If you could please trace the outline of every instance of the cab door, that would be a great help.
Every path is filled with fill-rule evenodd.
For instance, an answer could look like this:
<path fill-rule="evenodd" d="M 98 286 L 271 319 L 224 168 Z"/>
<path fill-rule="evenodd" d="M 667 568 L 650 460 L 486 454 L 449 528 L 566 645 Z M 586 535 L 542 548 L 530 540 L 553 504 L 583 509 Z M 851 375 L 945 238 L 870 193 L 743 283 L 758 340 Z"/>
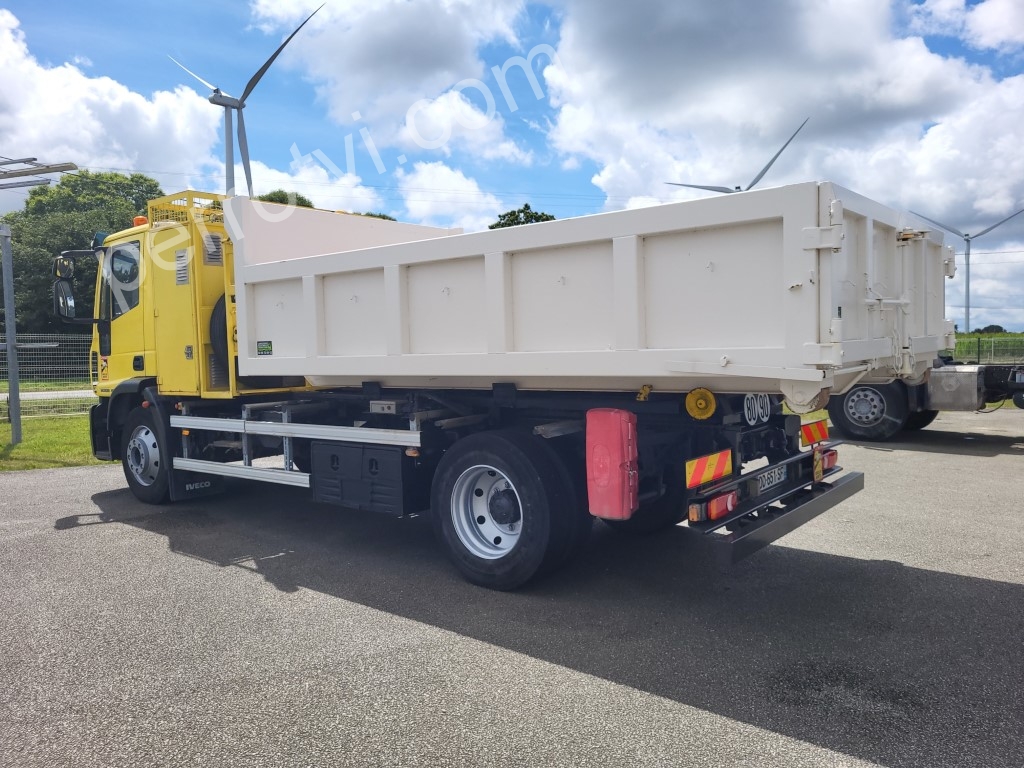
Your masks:
<path fill-rule="evenodd" d="M 97 376 L 99 390 L 103 393 L 110 392 L 122 380 L 144 375 L 146 345 L 142 290 L 141 243 L 139 239 L 108 245 L 101 261 L 98 303 L 98 319 L 97 330 L 99 355 Z"/>

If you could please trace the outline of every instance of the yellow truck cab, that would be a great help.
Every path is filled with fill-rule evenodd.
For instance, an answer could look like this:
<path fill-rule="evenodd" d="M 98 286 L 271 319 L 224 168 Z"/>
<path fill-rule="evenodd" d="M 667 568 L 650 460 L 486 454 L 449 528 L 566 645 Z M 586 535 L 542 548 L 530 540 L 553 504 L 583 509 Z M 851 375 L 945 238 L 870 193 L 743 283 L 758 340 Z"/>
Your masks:
<path fill-rule="evenodd" d="M 261 377 L 257 382 L 238 377 L 235 368 L 232 246 L 224 227 L 223 195 L 187 191 L 149 201 L 148 216 L 138 216 L 131 228 L 103 237 L 91 251 L 64 252 L 55 262 L 55 309 L 66 321 L 94 324 L 90 361 L 91 377 L 99 402 L 91 411 L 91 430 L 94 454 L 100 459 L 117 459 L 129 417 L 135 409 L 157 405 L 146 400 L 147 389 L 162 398 L 232 399 L 247 394 L 305 388 L 304 378 Z M 95 258 L 97 265 L 94 300 L 95 318 L 76 318 L 71 283 L 77 261 Z"/>

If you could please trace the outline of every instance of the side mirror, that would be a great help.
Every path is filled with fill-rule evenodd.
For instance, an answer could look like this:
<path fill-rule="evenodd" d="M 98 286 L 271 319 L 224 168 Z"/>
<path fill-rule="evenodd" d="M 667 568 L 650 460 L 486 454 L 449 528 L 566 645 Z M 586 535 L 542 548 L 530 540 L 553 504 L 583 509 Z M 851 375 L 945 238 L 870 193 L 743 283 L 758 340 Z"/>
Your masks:
<path fill-rule="evenodd" d="M 75 312 L 75 304 L 72 287 L 70 280 L 59 274 L 56 263 L 54 271 L 59 277 L 53 284 L 54 310 L 55 315 L 66 321 L 72 321 L 76 319 Z"/>
<path fill-rule="evenodd" d="M 69 280 L 74 276 L 75 263 L 74 259 L 63 255 L 54 259 L 53 268 L 53 277 L 59 280 Z"/>
<path fill-rule="evenodd" d="M 55 280 L 53 287 L 53 294 L 54 314 L 65 323 L 79 325 L 90 325 L 100 322 L 92 318 L 80 318 L 76 317 L 75 301 L 71 281 L 65 278 Z"/>

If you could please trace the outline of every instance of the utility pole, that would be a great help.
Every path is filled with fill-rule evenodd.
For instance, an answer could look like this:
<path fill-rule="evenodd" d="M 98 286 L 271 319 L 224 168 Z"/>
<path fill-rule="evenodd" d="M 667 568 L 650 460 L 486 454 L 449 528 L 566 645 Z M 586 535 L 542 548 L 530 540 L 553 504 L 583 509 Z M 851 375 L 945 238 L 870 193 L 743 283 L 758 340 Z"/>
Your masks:
<path fill-rule="evenodd" d="M 13 277 L 13 257 L 10 228 L 5 224 L 0 224 L 0 255 L 2 262 L 2 284 L 5 315 L 6 356 L 8 367 L 9 390 L 8 395 L 8 411 L 11 424 L 11 445 L 19 445 L 22 440 L 19 371 L 17 355 L 14 284 Z M 39 178 L 9 182 L 7 179 L 51 173 L 77 170 L 75 163 L 59 163 L 53 164 L 39 163 L 35 157 L 27 158 L 0 160 L 0 189 L 6 189 L 47 185 L 51 180 Z M 9 166 L 24 166 L 8 169 Z"/>
<path fill-rule="evenodd" d="M 14 301 L 13 262 L 10 228 L 5 224 L 0 224 L 0 252 L 2 252 L 2 276 L 6 334 L 6 352 L 8 367 L 9 390 L 8 397 L 8 408 L 12 431 L 11 444 L 18 445 L 22 439 L 20 403 L 19 376 L 17 354 Z"/>

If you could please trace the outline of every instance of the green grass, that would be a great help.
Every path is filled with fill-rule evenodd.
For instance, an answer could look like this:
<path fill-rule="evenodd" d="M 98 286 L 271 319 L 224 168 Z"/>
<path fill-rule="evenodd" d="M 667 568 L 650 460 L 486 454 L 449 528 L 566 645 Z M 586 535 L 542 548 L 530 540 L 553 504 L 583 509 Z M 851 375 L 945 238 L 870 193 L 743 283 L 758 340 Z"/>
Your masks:
<path fill-rule="evenodd" d="M 22 422 L 22 442 L 16 446 L 11 445 L 11 424 L 0 422 L 0 472 L 33 469 L 67 467 L 100 464 L 93 458 L 90 444 L 88 416 L 73 416 L 69 417 L 27 419 Z"/>
<path fill-rule="evenodd" d="M 60 391 L 65 390 L 69 391 L 86 390 L 92 390 L 92 383 L 88 381 L 25 381 L 23 380 L 19 382 L 19 392 L 48 391 Z M 0 382 L 0 393 L 7 393 L 9 390 L 9 383 L 6 379 Z"/>

